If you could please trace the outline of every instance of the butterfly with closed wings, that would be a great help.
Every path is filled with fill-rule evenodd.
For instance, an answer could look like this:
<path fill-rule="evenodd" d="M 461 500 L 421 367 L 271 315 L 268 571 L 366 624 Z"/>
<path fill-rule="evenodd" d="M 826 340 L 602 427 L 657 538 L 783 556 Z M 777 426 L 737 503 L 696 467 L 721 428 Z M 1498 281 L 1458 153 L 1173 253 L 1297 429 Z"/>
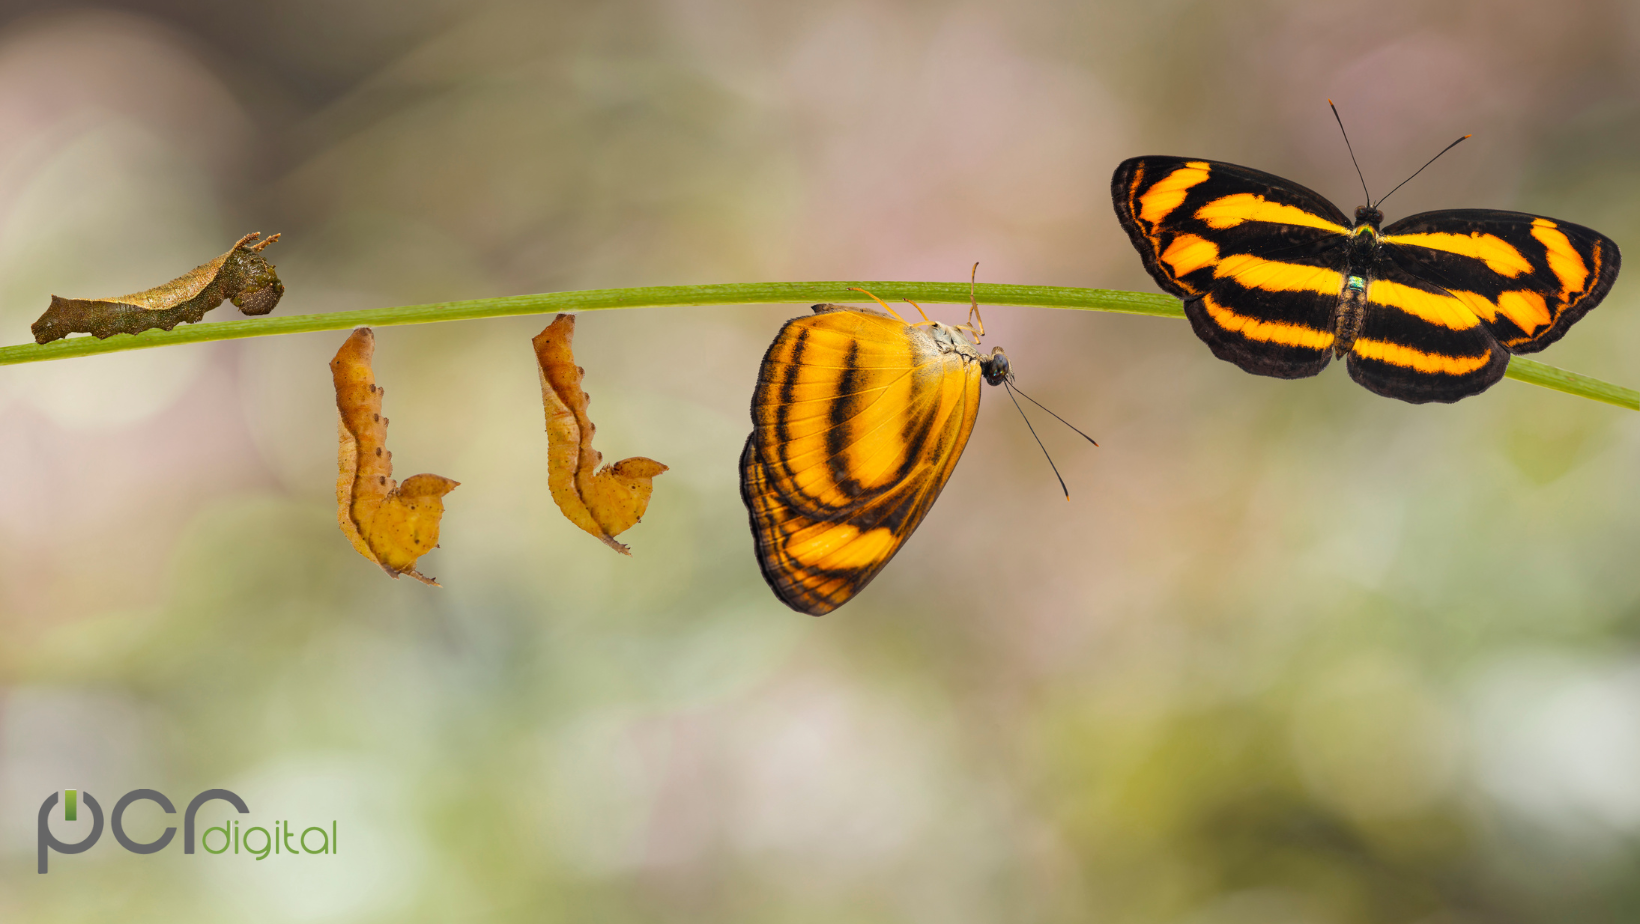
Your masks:
<path fill-rule="evenodd" d="M 878 300 L 886 311 L 832 304 L 813 305 L 813 314 L 787 321 L 764 356 L 751 406 L 753 425 L 740 461 L 741 485 L 762 574 L 779 599 L 799 612 L 822 616 L 851 599 L 882 570 L 924 518 L 953 472 L 975 424 L 982 381 L 996 386 L 1011 378 L 1008 359 L 1000 347 L 983 356 L 975 344 L 984 327 L 950 326 L 927 320 L 911 325 Z"/>
<path fill-rule="evenodd" d="M 850 600 L 878 574 L 920 524 L 952 474 L 973 429 L 979 407 L 981 382 L 1004 386 L 1020 412 L 1008 358 L 1000 347 L 983 356 L 976 345 L 984 333 L 971 273 L 969 324 L 950 326 L 926 319 L 910 324 L 867 290 L 885 311 L 832 304 L 813 305 L 813 314 L 787 321 L 764 356 L 751 407 L 754 426 L 740 460 L 741 485 L 762 574 L 779 599 L 799 612 L 820 616 Z M 1093 439 L 1046 408 L 1041 408 L 1096 446 Z M 1067 500 L 1069 490 L 1048 458 Z"/>

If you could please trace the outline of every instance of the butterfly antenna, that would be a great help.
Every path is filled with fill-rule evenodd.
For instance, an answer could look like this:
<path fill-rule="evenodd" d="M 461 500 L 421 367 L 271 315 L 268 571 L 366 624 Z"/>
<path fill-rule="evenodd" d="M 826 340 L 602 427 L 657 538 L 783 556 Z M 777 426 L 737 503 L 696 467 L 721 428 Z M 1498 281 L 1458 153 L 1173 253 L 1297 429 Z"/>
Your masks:
<path fill-rule="evenodd" d="M 1357 161 L 1354 154 L 1336 107 L 1329 98 L 1328 103 L 1334 114 L 1346 143 L 1347 149 L 1363 186 L 1363 191 L 1366 196 L 1366 200 L 1370 207 L 1372 201 Z"/>
<path fill-rule="evenodd" d="M 1025 397 L 1034 404 L 1074 431 L 1081 435 L 1096 447 L 1099 445 L 1093 438 L 1065 420 L 1050 409 L 1042 405 L 1014 385 L 1013 390 Z"/>
<path fill-rule="evenodd" d="M 1402 186 L 1409 182 L 1436 160 L 1458 144 L 1472 136 L 1472 134 L 1466 134 L 1450 144 L 1428 162 L 1411 176 L 1393 189 L 1376 203 L 1371 207 L 1375 208 Z"/>
<path fill-rule="evenodd" d="M 1004 378 L 1003 383 L 1017 409 L 1026 423 L 1033 437 L 1038 443 L 1049 463 L 1061 486 L 1067 501 L 1069 500 L 1068 488 L 1040 438 L 1035 432 L 1034 428 L 1013 395 L 1014 390 Z"/>

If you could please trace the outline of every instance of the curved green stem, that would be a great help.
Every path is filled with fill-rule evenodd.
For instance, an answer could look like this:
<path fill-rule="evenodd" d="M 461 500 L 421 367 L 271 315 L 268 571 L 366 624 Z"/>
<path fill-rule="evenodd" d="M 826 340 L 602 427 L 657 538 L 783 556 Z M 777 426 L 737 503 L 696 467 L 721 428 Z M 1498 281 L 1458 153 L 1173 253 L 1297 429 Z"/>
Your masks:
<path fill-rule="evenodd" d="M 535 314 L 626 308 L 742 304 L 806 304 L 860 299 L 850 288 L 864 288 L 889 302 L 905 299 L 921 302 L 967 304 L 970 286 L 963 283 L 884 281 L 830 281 L 826 282 L 748 283 L 690 286 L 664 286 L 560 292 L 322 314 L 248 319 L 184 326 L 110 338 L 74 337 L 43 345 L 29 344 L 0 347 L 0 366 L 136 349 L 274 335 Z M 992 306 L 1027 306 L 1103 311 L 1176 318 L 1184 317 L 1178 299 L 1163 294 L 1062 287 L 983 284 L 974 287 L 981 304 Z M 1515 356 L 1506 373 L 1510 378 L 1640 411 L 1640 392 Z"/>

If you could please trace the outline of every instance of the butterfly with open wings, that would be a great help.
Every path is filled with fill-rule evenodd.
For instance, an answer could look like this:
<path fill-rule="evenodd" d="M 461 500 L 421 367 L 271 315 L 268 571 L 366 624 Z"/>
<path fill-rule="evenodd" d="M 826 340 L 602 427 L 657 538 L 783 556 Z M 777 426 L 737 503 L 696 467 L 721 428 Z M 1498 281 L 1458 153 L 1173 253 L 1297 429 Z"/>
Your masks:
<path fill-rule="evenodd" d="M 1126 160 L 1114 171 L 1112 190 L 1116 213 L 1160 287 L 1180 297 L 1195 332 L 1220 357 L 1252 373 L 1287 378 L 1314 376 L 1334 357 L 1347 358 L 1350 376 L 1373 392 L 1413 403 L 1452 402 L 1479 393 L 1503 377 L 1512 353 L 1534 353 L 1559 339 L 1606 295 L 1618 275 L 1621 255 L 1612 239 L 1580 225 L 1525 213 L 1477 208 L 1423 212 L 1385 226 L 1376 204 L 1357 208 L 1353 222 L 1331 202 L 1301 184 L 1250 168 L 1202 159 L 1150 155 Z"/>

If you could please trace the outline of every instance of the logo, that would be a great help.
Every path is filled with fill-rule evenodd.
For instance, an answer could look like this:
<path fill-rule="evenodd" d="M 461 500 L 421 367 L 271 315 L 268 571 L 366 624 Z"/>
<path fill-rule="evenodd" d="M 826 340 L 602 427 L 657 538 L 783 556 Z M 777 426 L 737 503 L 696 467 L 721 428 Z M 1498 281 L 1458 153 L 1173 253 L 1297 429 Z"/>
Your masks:
<path fill-rule="evenodd" d="M 288 820 L 274 820 L 271 830 L 261 826 L 245 827 L 236 819 L 205 829 L 197 841 L 209 854 L 252 854 L 258 862 L 274 854 L 334 855 L 338 848 L 337 821 L 331 820 L 328 828 L 310 825 L 297 835 Z M 105 820 L 102 806 L 91 793 L 67 788 L 62 794 L 65 822 L 77 822 L 81 800 L 91 815 L 92 829 L 81 841 L 70 843 L 58 839 L 50 830 L 49 819 L 60 798 L 55 792 L 46 798 L 39 809 L 37 830 L 38 874 L 47 874 L 49 852 L 71 855 L 85 852 L 95 845 L 103 834 Z M 124 812 L 136 801 L 152 801 L 170 816 L 177 812 L 169 797 L 154 789 L 136 789 L 125 794 L 115 803 L 107 822 L 119 844 L 132 854 L 156 854 L 169 846 L 176 834 L 176 827 L 167 827 L 160 836 L 146 843 L 134 840 L 123 829 Z M 195 854 L 195 818 L 200 808 L 210 801 L 225 801 L 241 814 L 250 813 L 247 803 L 233 791 L 218 788 L 201 792 L 189 802 L 183 817 L 183 853 Z M 212 833 L 220 833 L 219 846 L 213 847 Z"/>

